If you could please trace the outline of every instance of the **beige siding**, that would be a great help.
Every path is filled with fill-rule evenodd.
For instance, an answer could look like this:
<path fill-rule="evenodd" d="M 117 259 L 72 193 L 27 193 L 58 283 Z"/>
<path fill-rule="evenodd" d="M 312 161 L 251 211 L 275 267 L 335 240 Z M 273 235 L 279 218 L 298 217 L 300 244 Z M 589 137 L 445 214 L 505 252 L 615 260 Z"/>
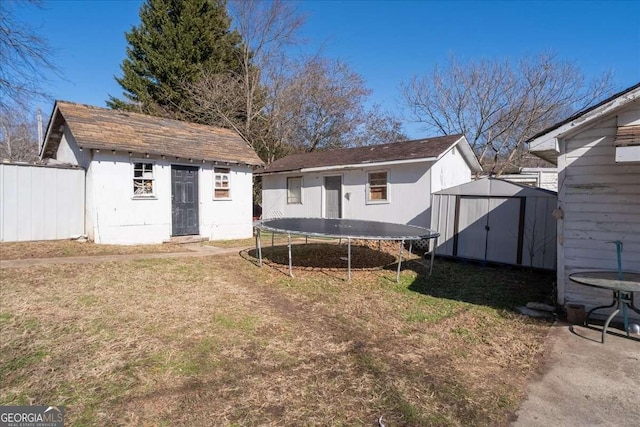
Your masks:
<path fill-rule="evenodd" d="M 618 123 L 617 118 L 610 116 L 589 128 L 561 142 L 559 193 L 559 203 L 564 213 L 564 218 L 559 225 L 559 269 L 558 298 L 560 303 L 584 303 L 588 309 L 596 305 L 606 304 L 611 302 L 611 292 L 574 284 L 568 279 L 568 275 L 576 271 L 595 269 L 617 269 L 617 261 L 615 245 L 609 242 L 620 239 L 624 245 L 622 260 L 624 269 L 640 271 L 640 164 L 615 164 L 615 148 L 613 143 Z M 618 112 L 629 120 L 628 110 L 638 109 L 632 105 L 627 111 Z M 632 317 L 640 317 L 633 312 Z"/>

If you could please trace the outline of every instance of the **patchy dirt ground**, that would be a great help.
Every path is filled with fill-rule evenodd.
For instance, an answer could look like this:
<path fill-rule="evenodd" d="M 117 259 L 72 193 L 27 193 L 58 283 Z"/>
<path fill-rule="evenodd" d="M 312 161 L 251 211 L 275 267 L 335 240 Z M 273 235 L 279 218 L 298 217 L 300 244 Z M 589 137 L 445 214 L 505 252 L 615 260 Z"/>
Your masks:
<path fill-rule="evenodd" d="M 4 242 L 0 243 L 0 260 L 7 260 L 37 258 L 71 257 L 76 256 L 107 255 L 121 255 L 128 254 L 184 252 L 189 250 L 182 245 L 172 244 L 138 245 L 127 246 L 121 245 L 108 245 L 96 244 L 89 242 L 81 242 L 65 240 L 57 240 L 55 241 L 21 242 Z"/>
<path fill-rule="evenodd" d="M 310 270 L 346 270 L 349 250 L 347 244 L 311 242 L 307 244 L 298 243 L 292 246 L 292 265 L 295 269 Z M 370 248 L 368 246 L 351 243 L 351 270 L 359 270 L 381 269 L 397 261 L 397 257 L 388 252 Z M 275 268 L 288 267 L 289 261 L 288 248 L 286 244 L 272 247 L 264 247 L 262 251 L 263 261 Z M 255 248 L 247 251 L 248 256 L 253 258 L 257 257 Z"/>
<path fill-rule="evenodd" d="M 394 267 L 354 272 L 351 282 L 344 281 L 344 271 L 298 270 L 294 279 L 271 267 L 257 268 L 254 260 L 233 256 L 192 259 L 166 259 L 97 264 L 82 268 L 72 265 L 2 270 L 0 297 L 0 404 L 54 404 L 66 406 L 70 425 L 372 425 L 381 414 L 387 426 L 450 425 L 506 425 L 524 394 L 524 383 L 537 366 L 549 324 L 519 316 L 510 309 L 524 301 L 545 299 L 553 278 L 540 273 L 437 262 L 433 276 L 426 276 L 421 265 L 410 261 L 396 284 Z M 314 251 L 306 256 L 303 247 L 293 247 L 300 259 L 331 258 L 334 254 Z"/>

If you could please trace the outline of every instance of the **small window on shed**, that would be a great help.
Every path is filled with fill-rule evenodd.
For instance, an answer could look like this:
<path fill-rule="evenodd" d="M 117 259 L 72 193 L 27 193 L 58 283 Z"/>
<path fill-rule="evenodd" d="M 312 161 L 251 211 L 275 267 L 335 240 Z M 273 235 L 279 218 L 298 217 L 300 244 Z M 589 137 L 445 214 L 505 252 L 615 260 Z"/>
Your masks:
<path fill-rule="evenodd" d="M 383 172 L 373 172 L 368 174 L 368 201 L 377 202 L 388 201 L 388 185 L 387 172 L 385 171 Z"/>
<path fill-rule="evenodd" d="M 230 168 L 222 168 L 214 167 L 214 199 L 230 199 Z"/>
<path fill-rule="evenodd" d="M 149 197 L 154 195 L 154 167 L 153 163 L 134 162 L 133 193 L 135 197 Z"/>
<path fill-rule="evenodd" d="M 287 204 L 302 204 L 302 196 L 301 198 L 302 190 L 302 177 L 287 177 Z"/>

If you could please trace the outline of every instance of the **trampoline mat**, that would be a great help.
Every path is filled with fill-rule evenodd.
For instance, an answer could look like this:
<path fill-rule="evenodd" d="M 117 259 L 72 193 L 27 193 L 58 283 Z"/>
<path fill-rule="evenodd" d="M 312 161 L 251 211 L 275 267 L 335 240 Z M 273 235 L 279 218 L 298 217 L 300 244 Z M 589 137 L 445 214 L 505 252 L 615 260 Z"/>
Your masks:
<path fill-rule="evenodd" d="M 307 218 L 277 218 L 263 220 L 256 223 L 255 227 L 261 230 L 283 233 L 288 233 L 312 236 L 323 236 L 327 237 L 368 239 L 377 240 L 416 240 L 434 238 L 440 236 L 437 232 L 423 227 L 374 221 L 347 219 Z"/>

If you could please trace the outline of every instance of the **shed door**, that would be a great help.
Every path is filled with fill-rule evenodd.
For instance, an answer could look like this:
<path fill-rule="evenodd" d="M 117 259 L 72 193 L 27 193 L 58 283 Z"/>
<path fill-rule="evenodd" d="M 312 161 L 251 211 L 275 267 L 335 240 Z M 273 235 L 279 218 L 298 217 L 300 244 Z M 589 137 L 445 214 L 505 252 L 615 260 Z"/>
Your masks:
<path fill-rule="evenodd" d="M 485 260 L 486 246 L 487 228 L 489 205 L 489 199 L 482 197 L 467 197 L 461 196 L 459 200 L 459 212 L 457 242 L 457 256 L 468 258 Z"/>
<path fill-rule="evenodd" d="M 342 198 L 341 189 L 341 183 L 342 181 L 341 176 L 329 176 L 324 178 L 325 192 L 325 218 L 341 218 L 341 202 Z"/>
<path fill-rule="evenodd" d="M 486 260 L 512 264 L 519 264 L 518 259 L 518 253 L 520 230 L 520 210 L 521 198 L 490 198 L 489 203 Z"/>
<path fill-rule="evenodd" d="M 195 235 L 199 234 L 198 217 L 198 167 L 193 167 L 176 165 L 172 165 L 172 236 Z"/>
<path fill-rule="evenodd" d="M 518 197 L 494 198 L 461 196 L 459 200 L 459 210 L 457 244 L 457 256 L 469 258 L 512 264 L 520 264 L 519 249 L 521 245 L 521 207 L 522 199 Z"/>

